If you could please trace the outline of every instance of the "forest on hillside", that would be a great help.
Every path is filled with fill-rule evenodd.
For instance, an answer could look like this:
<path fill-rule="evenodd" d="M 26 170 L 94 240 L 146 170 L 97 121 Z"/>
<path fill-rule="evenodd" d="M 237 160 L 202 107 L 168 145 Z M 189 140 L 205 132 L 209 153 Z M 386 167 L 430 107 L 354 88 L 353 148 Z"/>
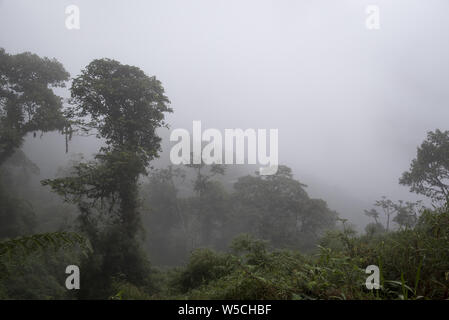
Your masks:
<path fill-rule="evenodd" d="M 171 127 L 166 115 L 177 112 L 157 77 L 148 75 L 141 68 L 105 58 L 93 60 L 72 78 L 61 62 L 28 52 L 12 54 L 0 48 L 0 299 L 365 299 L 449 299 L 449 131 L 434 129 L 417 142 L 416 156 L 398 179 L 399 184 L 424 197 L 426 201 L 391 200 L 387 194 L 361 213 L 372 220 L 361 232 L 357 232 L 350 221 L 328 206 L 325 199 L 312 198 L 307 191 L 307 181 L 299 181 L 289 166 L 280 165 L 275 174 L 265 175 L 249 170 L 236 179 L 229 178 L 230 165 L 203 163 L 157 167 L 152 165 L 162 151 L 158 129 Z M 74 136 L 89 136 L 101 145 L 92 157 L 79 155 L 60 168 L 53 178 L 42 178 L 38 167 L 22 149 L 24 142 L 45 139 L 49 132 L 58 132 L 65 137 L 66 145 L 60 147 L 62 153 L 68 151 Z M 67 290 L 65 269 L 70 265 L 77 265 L 81 271 L 80 290 Z M 366 268 L 371 265 L 379 266 L 380 274 L 379 288 L 373 290 L 366 287 Z M 71 99 L 63 99 L 58 90 L 68 90 Z"/>

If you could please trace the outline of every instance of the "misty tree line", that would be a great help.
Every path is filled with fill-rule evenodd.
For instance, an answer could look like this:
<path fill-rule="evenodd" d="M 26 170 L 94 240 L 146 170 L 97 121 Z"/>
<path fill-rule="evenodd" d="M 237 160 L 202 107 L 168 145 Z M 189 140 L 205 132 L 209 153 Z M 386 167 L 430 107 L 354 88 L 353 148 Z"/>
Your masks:
<path fill-rule="evenodd" d="M 324 201 L 309 198 L 301 183 L 294 180 L 290 169 L 282 166 L 276 175 L 268 177 L 250 176 L 240 178 L 234 186 L 235 192 L 227 192 L 213 176 L 225 174 L 225 168 L 221 166 L 192 165 L 189 169 L 194 171 L 193 197 L 178 198 L 175 180 L 182 175 L 182 170 L 171 168 L 152 171 L 148 183 L 139 191 L 139 178 L 147 175 L 150 162 L 159 155 L 161 138 L 156 135 L 156 129 L 165 126 L 164 114 L 172 111 L 161 83 L 154 77 L 148 77 L 138 68 L 107 59 L 93 60 L 72 82 L 70 103 L 63 107 L 62 99 L 54 93 L 53 88 L 62 87 L 70 77 L 60 63 L 28 53 L 11 55 L 2 50 L 2 117 L 0 158 L 3 163 L 19 150 L 27 134 L 57 130 L 65 134 L 94 134 L 105 142 L 91 161 L 79 161 L 67 170 L 67 176 L 42 181 L 42 186 L 48 186 L 67 202 L 77 206 L 77 230 L 89 239 L 93 253 L 81 261 L 85 281 L 93 284 L 81 290 L 80 297 L 106 297 L 114 277 L 125 277 L 128 282 L 141 285 L 148 279 L 149 264 L 142 246 L 141 237 L 143 229 L 139 192 L 148 196 L 145 204 L 149 211 L 146 220 L 149 252 L 159 250 L 163 256 L 173 257 L 171 263 L 181 263 L 192 249 L 206 246 L 222 248 L 238 233 L 248 232 L 272 241 L 274 245 L 294 247 L 305 242 L 309 245 L 318 238 L 322 230 L 333 225 L 336 214 L 328 209 Z M 34 214 L 24 212 L 19 200 L 8 198 L 13 203 L 2 212 L 2 225 L 10 228 L 19 215 L 27 224 Z M 21 233 L 6 232 L 1 237 L 13 237 Z M 22 160 L 27 158 L 22 152 Z M 9 197 L 5 191 L 2 196 Z"/>
<path fill-rule="evenodd" d="M 199 164 L 190 165 L 186 168 L 175 168 L 171 166 L 165 169 L 157 169 L 149 177 L 149 182 L 143 185 L 142 192 L 145 207 L 149 207 L 149 213 L 144 216 L 150 255 L 156 256 L 161 264 L 179 264 L 192 249 L 199 247 L 210 247 L 225 249 L 234 237 L 242 233 L 249 233 L 261 239 L 269 240 L 272 245 L 279 248 L 294 248 L 306 251 L 312 249 L 324 231 L 335 226 L 337 213 L 329 209 L 323 200 L 309 198 L 302 183 L 294 179 L 290 167 L 280 166 L 277 173 L 271 176 L 251 175 L 240 177 L 233 185 L 232 190 L 227 190 L 215 176 L 225 174 L 225 168 L 220 165 L 207 166 Z M 194 192 L 191 196 L 180 197 L 178 187 L 183 183 L 191 184 Z M 190 179 L 185 176 L 192 170 Z"/>
<path fill-rule="evenodd" d="M 192 250 L 203 247 L 225 250 L 233 238 L 244 232 L 267 241 L 275 248 L 297 249 L 305 252 L 313 250 L 326 231 L 335 228 L 338 218 L 337 213 L 329 209 L 325 201 L 309 197 L 303 184 L 294 178 L 290 168 L 281 165 L 276 175 L 262 176 L 257 174 L 240 177 L 229 189 L 223 183 L 227 167 L 220 165 L 205 165 L 171 166 L 160 169 L 150 169 L 151 162 L 161 153 L 161 139 L 156 133 L 157 128 L 166 127 L 165 114 L 173 112 L 161 82 L 154 77 L 150 77 L 137 67 L 126 65 L 111 59 L 92 60 L 71 83 L 69 103 L 65 105 L 53 88 L 64 87 L 70 76 L 60 62 L 28 53 L 10 55 L 0 48 L 0 201 L 0 239 L 9 239 L 33 233 L 38 223 L 32 202 L 34 195 L 23 192 L 26 179 L 20 182 L 20 178 L 39 171 L 20 149 L 27 135 L 58 130 L 69 140 L 73 134 L 92 134 L 105 142 L 91 160 L 75 161 L 56 178 L 41 181 L 42 187 L 48 187 L 66 203 L 55 204 L 48 219 L 62 215 L 64 210 L 72 211 L 75 219 L 59 225 L 57 232 L 75 231 L 90 242 L 90 251 L 78 258 L 85 285 L 78 293 L 78 298 L 109 298 L 114 292 L 114 284 L 121 281 L 150 290 L 154 284 L 151 278 L 151 259 L 162 265 L 177 265 L 187 261 Z M 449 158 L 449 132 L 436 131 L 429 133 L 427 139 L 418 149 L 417 157 L 399 182 L 410 187 L 412 191 L 428 196 L 436 201 L 444 202 L 448 200 Z M 370 236 L 390 231 L 390 218 L 402 228 L 411 229 L 418 223 L 420 211 L 419 203 L 401 202 L 395 203 L 385 198 L 374 204 L 388 217 L 385 228 L 378 220 L 380 213 L 375 208 L 365 212 L 376 221 L 366 228 Z M 187 185 L 189 195 L 180 195 L 180 185 Z M 56 235 L 45 237 L 49 243 L 61 241 Z M 61 261 L 71 261 L 70 255 L 59 252 Z"/>

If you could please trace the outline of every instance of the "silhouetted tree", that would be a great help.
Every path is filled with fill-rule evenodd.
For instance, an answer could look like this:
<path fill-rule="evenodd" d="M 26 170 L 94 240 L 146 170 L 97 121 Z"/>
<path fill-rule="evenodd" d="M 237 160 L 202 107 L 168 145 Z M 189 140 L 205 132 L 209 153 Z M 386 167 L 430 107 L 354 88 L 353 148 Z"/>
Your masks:
<path fill-rule="evenodd" d="M 139 68 L 127 65 L 109 59 L 93 60 L 73 82 L 71 89 L 72 103 L 66 113 L 74 127 L 83 132 L 94 133 L 106 142 L 93 161 L 76 165 L 73 169 L 73 175 L 69 177 L 43 181 L 68 200 L 77 203 L 81 212 L 80 219 L 82 230 L 89 235 L 95 253 L 85 264 L 90 271 L 91 287 L 80 293 L 86 297 L 107 297 L 113 278 L 118 278 L 140 286 L 148 275 L 147 263 L 143 256 L 138 236 L 141 229 L 138 195 L 138 180 L 141 175 L 145 175 L 151 160 L 158 156 L 161 138 L 156 134 L 156 129 L 165 125 L 163 113 L 172 111 L 161 83 L 154 77 L 149 77 Z"/>
<path fill-rule="evenodd" d="M 409 171 L 404 172 L 400 180 L 400 184 L 410 186 L 410 191 L 427 196 L 436 201 L 447 201 L 449 198 L 449 131 L 442 131 L 438 130 L 428 132 L 426 140 L 417 149 L 417 154 L 416 158 L 412 160 Z"/>
<path fill-rule="evenodd" d="M 8 54 L 0 47 L 0 165 L 22 145 L 24 137 L 30 132 L 43 131 L 63 130 L 68 125 L 62 113 L 62 99 L 54 93 L 53 88 L 58 87 L 64 87 L 69 75 L 61 64 L 55 59 L 42 58 L 29 52 L 13 55 Z"/>

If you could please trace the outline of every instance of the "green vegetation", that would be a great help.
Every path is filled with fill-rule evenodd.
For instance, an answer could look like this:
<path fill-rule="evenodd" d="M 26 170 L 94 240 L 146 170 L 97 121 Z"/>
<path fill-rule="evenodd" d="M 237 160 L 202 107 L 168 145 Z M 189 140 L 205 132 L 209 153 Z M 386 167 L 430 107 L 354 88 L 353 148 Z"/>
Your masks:
<path fill-rule="evenodd" d="M 66 120 L 62 115 L 62 99 L 53 93 L 53 88 L 64 87 L 69 75 L 58 61 L 39 57 L 28 52 L 15 55 L 9 55 L 0 47 L 0 99 L 1 111 L 0 118 L 0 164 L 13 155 L 14 151 L 20 147 L 26 134 L 32 132 L 40 131 L 45 132 L 58 129 L 62 131 L 66 125 Z"/>
<path fill-rule="evenodd" d="M 156 294 L 152 298 L 193 299 L 447 299 L 449 292 L 449 211 L 424 211 L 415 228 L 411 230 L 402 230 L 373 236 L 369 235 L 357 236 L 349 229 L 328 232 L 321 240 L 316 253 L 305 255 L 293 250 L 269 249 L 267 243 L 247 235 L 241 235 L 232 242 L 229 252 L 222 253 L 207 249 L 199 249 L 194 251 L 185 267 L 169 272 L 160 293 Z M 365 268 L 372 264 L 379 265 L 381 273 L 381 290 L 367 290 L 365 286 Z"/>
<path fill-rule="evenodd" d="M 321 199 L 310 198 L 304 184 L 297 180 L 290 168 L 281 165 L 275 175 L 248 174 L 229 182 L 226 166 L 198 164 L 154 169 L 150 164 L 162 152 L 157 128 L 166 127 L 165 114 L 172 111 L 161 83 L 138 68 L 107 59 L 93 60 L 72 83 L 70 104 L 62 108 L 62 99 L 53 92 L 52 87 L 63 86 L 69 76 L 59 62 L 31 54 L 8 55 L 2 48 L 0 57 L 0 299 L 447 299 L 449 295 L 449 153 L 449 131 L 429 132 L 409 170 L 401 176 L 400 183 L 433 201 L 433 209 L 425 208 L 421 202 L 392 201 L 384 197 L 364 213 L 375 221 L 367 225 L 364 234 L 359 234 Z M 29 132 L 59 130 L 69 137 L 73 134 L 91 134 L 104 142 L 92 159 L 75 161 L 57 177 L 40 181 L 39 170 L 19 148 Z M 81 268 L 81 290 L 71 292 L 64 287 L 65 267 L 74 264 Z M 365 285 L 367 265 L 379 265 L 381 279 L 380 290 L 368 290 Z"/>

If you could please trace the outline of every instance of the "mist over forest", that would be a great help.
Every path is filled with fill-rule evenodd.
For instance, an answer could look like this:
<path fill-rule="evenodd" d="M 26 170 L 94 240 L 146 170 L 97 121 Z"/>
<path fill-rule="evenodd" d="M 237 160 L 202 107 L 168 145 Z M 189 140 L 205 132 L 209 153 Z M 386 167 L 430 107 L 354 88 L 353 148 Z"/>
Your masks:
<path fill-rule="evenodd" d="M 372 31 L 366 26 L 367 8 L 373 1 L 128 1 L 100 1 L 1 0 L 0 5 L 0 299 L 364 299 L 447 299 L 449 294 L 449 128 L 449 89 L 448 1 L 374 1 L 379 9 L 380 27 Z M 244 164 L 173 163 L 170 153 L 176 142 L 169 140 L 173 130 L 183 129 L 192 134 L 193 121 L 201 121 L 202 129 L 215 129 L 223 133 L 228 129 L 278 130 L 278 165 L 275 174 L 263 175 L 260 164 L 248 164 L 249 150 Z M 380 264 L 381 282 L 377 292 L 365 287 L 365 267 Z M 69 265 L 80 266 L 82 287 L 68 290 L 65 269 Z M 68 5 L 79 9 L 79 27 L 67 28 Z"/>

